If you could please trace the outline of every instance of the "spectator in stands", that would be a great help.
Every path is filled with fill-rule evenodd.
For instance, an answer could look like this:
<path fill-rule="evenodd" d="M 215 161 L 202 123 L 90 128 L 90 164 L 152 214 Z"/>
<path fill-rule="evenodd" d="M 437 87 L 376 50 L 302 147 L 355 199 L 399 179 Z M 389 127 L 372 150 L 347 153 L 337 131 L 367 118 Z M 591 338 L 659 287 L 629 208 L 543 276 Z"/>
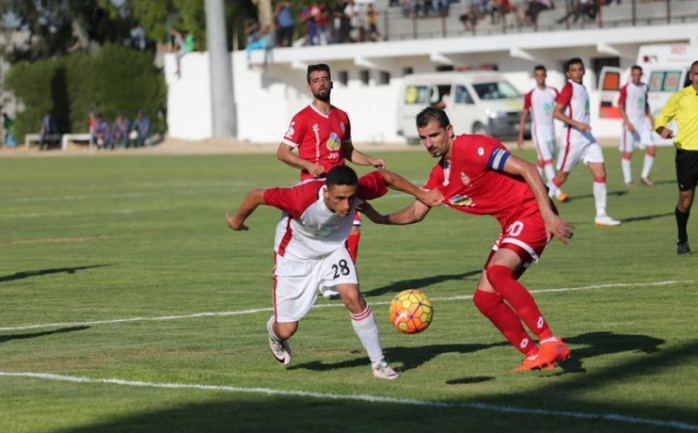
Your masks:
<path fill-rule="evenodd" d="M 48 148 L 47 137 L 53 135 L 57 133 L 57 129 L 56 120 L 53 110 L 51 110 L 43 117 L 39 135 L 39 150 L 43 150 Z"/>
<path fill-rule="evenodd" d="M 550 10 L 554 9 L 554 3 L 550 0 L 530 0 L 528 7 L 528 16 L 529 20 L 533 27 L 537 29 L 537 19 L 539 13 L 545 10 Z"/>
<path fill-rule="evenodd" d="M 292 14 L 291 5 L 289 2 L 284 1 L 277 4 L 274 15 L 276 24 L 276 45 L 282 47 L 292 46 L 295 25 L 295 21 Z"/>
<path fill-rule="evenodd" d="M 134 145 L 137 147 L 146 145 L 151 132 L 151 123 L 148 117 L 144 115 L 144 110 L 140 109 L 132 125 L 132 132 L 130 136 L 134 141 Z"/>
<path fill-rule="evenodd" d="M 337 42 L 342 43 L 353 42 L 350 32 L 351 32 L 351 18 L 346 12 L 349 7 L 349 0 L 340 0 L 337 2 L 337 6 L 334 12 L 335 19 L 339 21 L 339 27 L 337 30 L 338 37 Z"/>
<path fill-rule="evenodd" d="M 97 145 L 98 149 L 104 149 L 106 148 L 113 149 L 113 142 L 110 128 L 108 123 L 100 112 L 96 114 L 95 126 L 94 131 L 92 137 L 92 143 Z"/>
<path fill-rule="evenodd" d="M 264 65 L 267 64 L 271 56 L 271 51 L 274 45 L 274 34 L 270 26 L 265 27 L 264 31 L 261 30 L 258 22 L 254 21 L 250 21 L 248 25 L 244 28 L 247 35 L 246 57 L 249 65 L 252 51 L 257 50 L 265 50 L 264 61 Z"/>
<path fill-rule="evenodd" d="M 316 21 L 318 33 L 318 41 L 320 45 L 326 45 L 330 43 L 333 39 L 333 27 L 330 23 L 330 12 L 328 7 L 325 1 L 317 2 L 317 8 Z"/>
<path fill-rule="evenodd" d="M 319 13 L 319 8 L 315 5 L 306 5 L 301 11 L 299 17 L 300 21 L 303 23 L 305 32 L 305 43 L 303 44 L 309 46 L 318 45 L 318 28 L 316 18 Z"/>
<path fill-rule="evenodd" d="M 480 10 L 479 4 L 479 0 L 473 0 L 468 10 L 460 15 L 459 19 L 463 25 L 464 31 L 468 32 L 470 31 L 474 31 L 478 21 L 483 16 Z"/>
<path fill-rule="evenodd" d="M 115 120 L 112 127 L 113 135 L 114 147 L 125 148 L 129 147 L 129 140 L 130 122 L 128 118 L 125 118 L 121 112 L 118 112 Z"/>
<path fill-rule="evenodd" d="M 174 39 L 173 51 L 175 52 L 176 64 L 176 68 L 175 73 L 177 77 L 181 77 L 181 59 L 187 52 L 194 51 L 195 47 L 194 37 L 193 34 L 187 33 L 181 33 L 174 29 L 170 29 L 170 32 Z"/>
<path fill-rule="evenodd" d="M 368 34 L 367 39 L 371 41 L 378 41 L 380 34 L 377 29 L 377 25 L 376 12 L 373 4 L 369 3 L 367 7 L 366 15 L 367 29 Z"/>

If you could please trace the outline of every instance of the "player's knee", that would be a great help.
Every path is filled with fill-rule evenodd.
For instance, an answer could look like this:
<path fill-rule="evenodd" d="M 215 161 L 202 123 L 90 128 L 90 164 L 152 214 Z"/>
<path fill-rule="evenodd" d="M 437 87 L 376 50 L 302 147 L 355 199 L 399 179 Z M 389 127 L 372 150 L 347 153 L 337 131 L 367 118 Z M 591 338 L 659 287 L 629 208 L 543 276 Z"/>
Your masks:
<path fill-rule="evenodd" d="M 495 308 L 496 308 L 498 304 L 502 302 L 502 298 L 501 294 L 484 291 L 486 290 L 477 289 L 473 297 L 473 301 L 476 307 L 482 313 L 486 315 Z"/>
<path fill-rule="evenodd" d="M 501 265 L 492 265 L 485 268 L 487 278 L 490 283 L 497 292 L 501 292 L 502 288 L 506 287 L 513 278 L 513 271 L 509 268 L 505 266 Z"/>

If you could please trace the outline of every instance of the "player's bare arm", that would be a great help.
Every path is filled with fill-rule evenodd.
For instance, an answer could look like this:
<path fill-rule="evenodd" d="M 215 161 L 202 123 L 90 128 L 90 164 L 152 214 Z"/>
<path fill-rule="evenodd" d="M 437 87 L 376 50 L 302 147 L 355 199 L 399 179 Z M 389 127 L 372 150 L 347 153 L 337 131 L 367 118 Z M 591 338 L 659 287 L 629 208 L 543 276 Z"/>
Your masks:
<path fill-rule="evenodd" d="M 634 133 L 635 131 L 634 125 L 630 121 L 624 108 L 623 105 L 619 105 L 619 111 L 623 120 L 623 121 L 629 132 Z"/>
<path fill-rule="evenodd" d="M 428 207 L 442 205 L 444 198 L 443 194 L 439 190 L 427 191 L 416 186 L 401 176 L 396 173 L 385 170 L 380 172 L 386 182 L 386 186 L 392 189 L 400 191 L 413 196 L 418 200 L 422 202 Z"/>
<path fill-rule="evenodd" d="M 420 201 L 416 200 L 409 206 L 401 211 L 383 216 L 378 223 L 392 225 L 407 225 L 416 223 L 422 221 L 429 212 L 431 208 Z"/>
<path fill-rule="evenodd" d="M 370 219 L 373 223 L 378 224 L 389 224 L 387 215 L 384 215 L 375 210 L 375 208 L 367 202 L 363 202 L 358 209 L 361 213 Z"/>
<path fill-rule="evenodd" d="M 525 108 L 522 111 L 520 118 L 519 127 L 519 132 L 517 141 L 517 145 L 519 150 L 523 149 L 524 145 L 524 135 L 525 121 L 528 115 L 529 109 Z"/>
<path fill-rule="evenodd" d="M 555 107 L 553 114 L 553 116 L 555 119 L 567 124 L 584 132 L 591 132 L 591 127 L 589 124 L 578 122 L 564 114 L 564 106 L 558 103 Z"/>
<path fill-rule="evenodd" d="M 231 213 L 226 213 L 226 220 L 230 228 L 236 231 L 244 231 L 249 229 L 244 223 L 249 216 L 250 216 L 259 205 L 265 204 L 264 197 L 264 189 L 253 189 L 246 195 L 237 211 L 231 217 Z"/>
<path fill-rule="evenodd" d="M 534 195 L 541 213 L 548 235 L 548 241 L 554 236 L 558 238 L 563 244 L 568 244 L 568 239 L 572 238 L 573 234 L 573 225 L 565 221 L 554 212 L 544 184 L 535 166 L 511 154 L 506 161 L 502 172 L 513 175 L 521 176 L 525 181 Z"/>
<path fill-rule="evenodd" d="M 354 147 L 352 143 L 347 143 L 342 146 L 342 151 L 344 158 L 348 160 L 357 165 L 368 166 L 372 166 L 379 169 L 385 169 L 386 165 L 385 161 L 381 158 L 376 159 L 369 156 L 361 152 Z"/>
<path fill-rule="evenodd" d="M 322 175 L 325 171 L 322 166 L 303 159 L 294 152 L 292 147 L 282 142 L 277 149 L 277 158 L 288 165 L 297 169 L 305 170 L 313 176 L 318 177 Z"/>

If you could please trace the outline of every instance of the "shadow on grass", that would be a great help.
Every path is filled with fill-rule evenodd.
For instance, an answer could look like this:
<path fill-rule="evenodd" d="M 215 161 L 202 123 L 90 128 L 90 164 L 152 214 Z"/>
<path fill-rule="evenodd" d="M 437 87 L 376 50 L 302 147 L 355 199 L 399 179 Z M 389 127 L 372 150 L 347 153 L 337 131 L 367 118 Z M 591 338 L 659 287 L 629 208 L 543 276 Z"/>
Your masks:
<path fill-rule="evenodd" d="M 423 289 L 431 285 L 451 280 L 462 280 L 468 277 L 481 275 L 482 269 L 475 270 L 457 274 L 447 274 L 437 275 L 421 278 L 397 281 L 382 287 L 377 288 L 364 292 L 362 292 L 365 297 L 379 296 L 388 293 L 397 293 L 403 290 L 414 288 L 418 288 Z"/>
<path fill-rule="evenodd" d="M 63 273 L 73 274 L 77 271 L 101 267 L 112 266 L 109 264 L 101 264 L 97 265 L 93 265 L 76 267 L 69 267 L 46 269 L 39 270 L 33 271 L 24 271 L 13 274 L 0 277 L 0 283 L 2 282 L 11 281 L 50 274 Z"/>
<path fill-rule="evenodd" d="M 0 343 L 2 343 L 14 340 L 20 340 L 29 339 L 52 335 L 72 332 L 85 330 L 91 328 L 88 326 L 77 326 L 73 327 L 68 327 L 50 331 L 37 332 L 31 333 L 18 334 L 10 335 L 0 335 Z"/>
<path fill-rule="evenodd" d="M 584 195 L 574 196 L 569 196 L 568 201 L 575 201 L 577 200 L 593 198 L 593 194 L 588 194 Z M 610 191 L 606 194 L 609 196 L 615 196 L 619 197 L 629 193 L 629 191 L 625 190 L 619 190 L 617 191 Z"/>
<path fill-rule="evenodd" d="M 634 217 L 626 218 L 622 219 L 622 222 L 625 223 L 650 220 L 657 218 L 661 218 L 670 216 L 674 216 L 674 212 L 666 212 L 668 213 L 658 214 L 649 215 Z"/>
<path fill-rule="evenodd" d="M 399 372 L 404 372 L 416 368 L 440 355 L 448 353 L 455 353 L 466 354 L 494 347 L 507 346 L 506 342 L 489 344 L 448 344 L 432 345 L 413 347 L 401 347 L 403 346 L 384 348 L 384 351 L 391 366 Z M 323 371 L 364 366 L 368 366 L 368 360 L 365 354 L 362 353 L 360 357 L 350 360 L 332 363 L 328 363 L 320 361 L 313 361 L 288 367 L 289 370 L 298 369 L 304 369 L 318 371 Z"/>

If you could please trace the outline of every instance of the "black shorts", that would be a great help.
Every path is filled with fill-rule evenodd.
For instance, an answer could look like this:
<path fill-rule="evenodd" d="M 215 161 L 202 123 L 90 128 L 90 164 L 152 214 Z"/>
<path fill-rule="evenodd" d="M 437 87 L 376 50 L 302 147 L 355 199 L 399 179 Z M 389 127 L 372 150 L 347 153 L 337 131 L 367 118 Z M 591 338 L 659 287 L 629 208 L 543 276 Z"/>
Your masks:
<path fill-rule="evenodd" d="M 685 191 L 694 190 L 698 181 L 698 151 L 677 149 L 675 160 L 677 180 L 680 191 Z"/>

